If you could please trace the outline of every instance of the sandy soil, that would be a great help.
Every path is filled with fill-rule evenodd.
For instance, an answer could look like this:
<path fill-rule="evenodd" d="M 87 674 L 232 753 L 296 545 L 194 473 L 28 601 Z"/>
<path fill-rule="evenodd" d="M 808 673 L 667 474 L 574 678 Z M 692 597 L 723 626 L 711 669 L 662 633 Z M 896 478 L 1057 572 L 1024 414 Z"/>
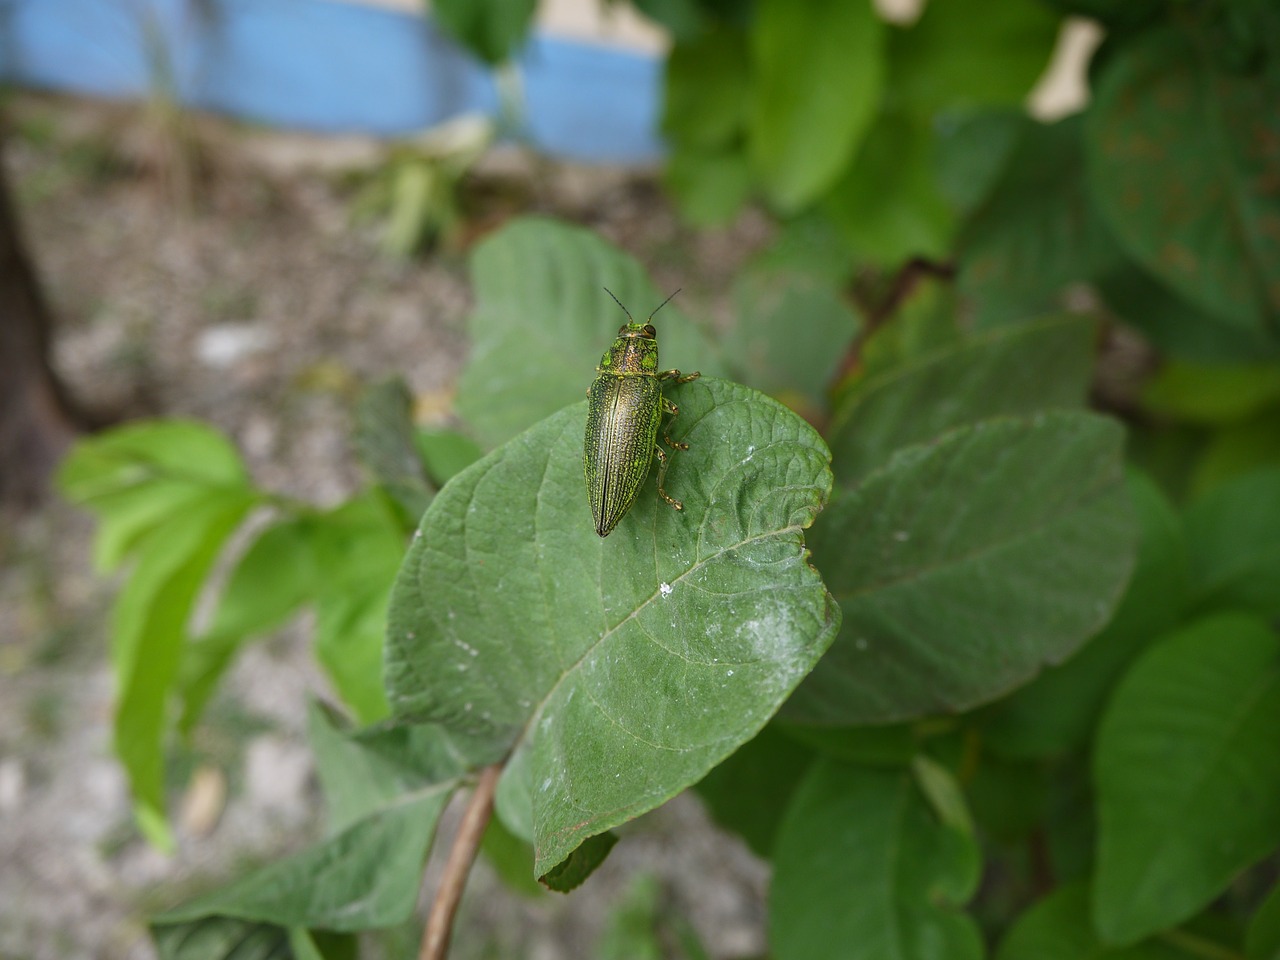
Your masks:
<path fill-rule="evenodd" d="M 359 384 L 401 372 L 429 410 L 447 418 L 451 389 L 466 355 L 465 317 L 470 303 L 464 252 L 443 252 L 406 264 L 378 254 L 376 228 L 352 226 L 349 188 L 331 173 L 335 157 L 377 162 L 380 148 L 251 133 L 220 122 L 197 124 L 201 176 L 185 190 L 174 125 L 137 109 L 26 97 L 11 106 L 17 130 L 6 151 L 31 246 L 58 319 L 56 363 L 84 403 L 125 416 L 180 415 L 210 420 L 235 440 L 261 485 L 319 503 L 341 501 L 360 481 L 347 434 L 350 399 Z M 132 828 L 125 782 L 109 751 L 113 685 L 106 657 L 107 615 L 114 587 L 90 569 L 90 519 L 57 502 L 0 530 L 0 958 L 120 960 L 153 956 L 143 925 L 146 913 L 244 863 L 296 848 L 316 835 L 321 811 L 302 728 L 306 698 L 326 689 L 309 656 L 305 621 L 249 648 L 192 744 L 173 757 L 179 780 L 173 798 L 181 848 L 170 858 L 147 847 Z M 715 957 L 748 956 L 762 951 L 765 870 L 738 842 L 708 827 L 698 801 L 685 796 L 631 827 L 606 866 L 578 893 L 526 901 L 506 890 L 483 865 L 472 878 L 455 956 L 586 957 L 610 908 L 641 872 L 656 875 L 677 909 L 687 912 Z M 680 228 L 650 177 L 626 171 L 578 169 L 496 158 L 467 189 L 476 207 L 471 238 L 515 212 L 538 211 L 589 224 L 648 263 L 660 288 L 686 287 L 685 309 L 718 310 L 734 268 L 766 238 L 762 219 L 748 215 L 730 230 L 696 236 Z"/>

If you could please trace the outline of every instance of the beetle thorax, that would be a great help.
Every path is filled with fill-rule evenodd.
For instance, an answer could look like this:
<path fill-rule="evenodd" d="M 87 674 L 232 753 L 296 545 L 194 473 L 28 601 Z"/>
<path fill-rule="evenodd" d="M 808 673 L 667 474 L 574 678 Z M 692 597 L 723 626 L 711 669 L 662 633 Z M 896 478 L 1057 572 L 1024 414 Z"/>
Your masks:
<path fill-rule="evenodd" d="M 654 375 L 658 368 L 658 348 L 656 338 L 647 334 L 640 325 L 636 325 L 634 332 L 629 326 L 622 329 L 610 348 L 603 356 L 598 370 L 602 373 L 612 373 L 616 375 Z"/>

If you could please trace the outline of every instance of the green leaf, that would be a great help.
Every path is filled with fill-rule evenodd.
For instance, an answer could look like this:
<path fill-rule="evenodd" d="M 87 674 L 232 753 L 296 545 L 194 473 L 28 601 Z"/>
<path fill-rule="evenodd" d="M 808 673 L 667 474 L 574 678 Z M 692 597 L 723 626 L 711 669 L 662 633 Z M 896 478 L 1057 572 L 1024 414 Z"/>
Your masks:
<path fill-rule="evenodd" d="M 935 138 L 926 122 L 901 112 L 881 111 L 851 163 L 823 200 L 821 208 L 834 221 L 849 249 L 861 259 L 882 267 L 891 268 L 913 257 L 942 258 L 948 255 L 955 216 L 938 188 L 934 162 Z"/>
<path fill-rule="evenodd" d="M 1099 728 L 1095 757 L 1099 818 L 1098 872 L 1093 897 L 1095 923 L 1104 941 L 1125 944 L 1186 919 L 1215 898 L 1239 871 L 1272 851 L 1280 842 L 1280 710 L 1280 640 L 1261 621 L 1236 614 L 1203 620 L 1166 638 L 1135 664 L 1117 690 Z"/>
<path fill-rule="evenodd" d="M 74 447 L 59 469 L 58 484 L 65 497 L 98 513 L 101 523 L 95 539 L 95 565 L 102 571 L 113 570 L 146 534 L 205 499 L 211 491 L 247 490 L 249 480 L 237 451 L 222 435 L 204 423 L 176 420 L 159 420 L 126 425 L 83 440 Z"/>
<path fill-rule="evenodd" d="M 309 737 L 316 759 L 318 775 L 327 805 L 329 834 L 337 833 L 384 807 L 393 805 L 407 793 L 459 777 L 472 765 L 440 727 L 417 725 L 388 729 L 368 728 L 362 731 L 350 731 L 331 709 L 313 701 L 308 712 Z"/>
<path fill-rule="evenodd" d="M 812 535 L 814 557 L 844 612 L 843 628 L 835 644 L 785 708 L 792 721 L 828 724 L 884 723 L 933 713 L 966 710 L 1024 683 L 1044 664 L 1063 661 L 1106 622 L 1131 571 L 1135 530 L 1121 468 L 1122 429 L 1114 422 L 1090 414 L 1059 412 L 1024 420 L 996 419 L 953 430 L 928 444 L 903 449 L 855 490 L 836 499 Z"/>
<path fill-rule="evenodd" d="M 1012 328 L 990 331 L 913 359 L 859 383 L 857 389 L 846 393 L 837 410 L 829 433 L 835 471 L 842 487 L 853 487 L 870 472 L 884 464 L 895 450 L 911 444 L 930 441 L 952 428 L 999 415 L 1029 414 L 1049 409 L 1082 406 L 1092 374 L 1094 326 L 1079 317 L 1058 317 Z"/>
<path fill-rule="evenodd" d="M 995 956 L 997 960 L 1118 960 L 1188 960 L 1193 956 L 1164 943 L 1150 942 L 1122 948 L 1107 947 L 1099 941 L 1090 921 L 1089 902 L 1090 894 L 1087 884 L 1076 883 L 1060 887 L 1021 915 L 1000 944 Z"/>
<path fill-rule="evenodd" d="M 289 946 L 290 932 L 278 924 L 248 922 L 243 920 L 219 917 L 207 917 L 191 922 L 154 925 L 151 931 L 155 947 L 160 960 L 276 960 L 289 954 L 281 952 Z"/>
<path fill-rule="evenodd" d="M 711 960 L 689 922 L 664 893 L 657 880 L 652 874 L 640 874 L 631 883 L 620 900 L 611 910 L 593 956 L 597 960 Z"/>
<path fill-rule="evenodd" d="M 477 302 L 469 322 L 475 350 L 459 384 L 458 409 L 484 444 L 496 445 L 585 394 L 600 358 L 625 318 L 605 289 L 606 285 L 636 317 L 645 317 L 663 301 L 636 261 L 585 229 L 533 218 L 514 221 L 478 246 L 472 260 L 472 276 Z M 658 318 L 663 364 L 714 375 L 720 370 L 709 342 L 680 310 L 678 300 L 666 306 Z"/>
<path fill-rule="evenodd" d="M 1271 336 L 1269 331 L 1235 326 L 1200 308 L 1174 292 L 1130 260 L 1123 258 L 1097 278 L 1097 289 L 1110 309 L 1159 347 L 1171 355 L 1199 362 L 1249 362 L 1280 355 L 1280 337 Z"/>
<path fill-rule="evenodd" d="M 1276 404 L 1241 422 L 1229 425 L 1217 431 L 1204 447 L 1190 479 L 1190 496 L 1198 498 L 1226 483 L 1249 473 L 1269 467 L 1280 467 L 1280 404 Z"/>
<path fill-rule="evenodd" d="M 1245 944 L 1246 960 L 1280 960 L 1280 885 L 1276 885 L 1254 914 L 1248 929 Z"/>
<path fill-rule="evenodd" d="M 1280 400 L 1280 364 L 1211 364 L 1172 360 L 1164 365 L 1143 391 L 1143 405 L 1157 415 L 1198 423 L 1221 424 L 1240 420 Z"/>
<path fill-rule="evenodd" d="M 760 268 L 741 272 L 733 285 L 737 320 L 731 333 L 725 337 L 725 356 L 744 381 L 785 401 L 796 400 L 816 410 L 824 405 L 825 393 L 859 328 L 858 319 L 844 302 L 838 290 L 826 281 L 797 272 Z"/>
<path fill-rule="evenodd" d="M 317 574 L 309 542 L 310 517 L 283 519 L 262 530 L 238 561 L 222 590 L 209 627 L 183 649 L 178 688 L 183 707 L 178 727 L 185 732 L 193 729 L 221 678 L 246 638 L 277 628 L 311 596 Z"/>
<path fill-rule="evenodd" d="M 814 758 L 808 751 L 774 724 L 770 724 L 711 771 L 697 784 L 696 789 L 720 825 L 739 834 L 758 855 L 765 858 L 770 856 L 779 824 L 796 784 Z"/>
<path fill-rule="evenodd" d="M 887 88 L 894 99 L 925 118 L 950 109 L 992 106 L 1020 106 L 1047 66 L 1057 41 L 1060 19 L 1047 5 L 1036 0 L 971 0 L 967 3 L 937 2 L 928 4 L 919 20 L 910 28 L 892 30 L 888 46 L 889 80 Z"/>
<path fill-rule="evenodd" d="M 455 477 L 429 508 L 395 585 L 387 633 L 386 689 L 398 718 L 436 720 L 451 731 L 493 731 L 515 750 L 497 793 L 505 824 L 520 835 L 519 808 L 530 809 L 539 876 L 565 859 L 582 841 L 648 811 L 694 782 L 759 730 L 830 642 L 839 617 L 817 574 L 807 563 L 803 534 L 829 493 L 828 451 L 814 430 L 775 401 L 734 383 L 705 378 L 666 390 L 680 407 L 672 435 L 691 447 L 675 456 L 665 485 L 686 507 L 678 513 L 656 498 L 652 477 L 632 510 L 608 539 L 596 537 L 581 477 L 585 403 L 560 411 Z"/>
<path fill-rule="evenodd" d="M 1269 180 L 1280 161 L 1280 113 L 1273 108 L 1280 93 L 1280 72 L 1273 70 L 1248 76 L 1220 71 L 1209 61 L 1205 45 L 1176 29 L 1153 30 L 1116 50 L 1102 69 L 1087 118 L 1086 135 L 1090 182 L 1102 210 L 1124 249 L 1193 304 L 1244 330 L 1277 332 L 1280 320 L 1280 198 Z"/>
<path fill-rule="evenodd" d="M 826 960 L 836 951 L 866 960 L 977 960 L 984 955 L 979 927 L 960 907 L 975 892 L 980 870 L 979 852 L 973 838 L 936 820 L 907 773 L 851 767 L 825 761 L 818 763 L 799 786 L 778 836 L 770 898 L 771 939 L 777 960 Z"/>
<path fill-rule="evenodd" d="M 483 836 L 481 849 L 486 859 L 510 890 L 528 897 L 537 897 L 547 890 L 533 877 L 533 850 L 530 844 L 507 829 L 500 816 L 492 816 Z"/>
<path fill-rule="evenodd" d="M 415 435 L 415 447 L 430 480 L 437 486 L 443 486 L 447 481 L 480 458 L 484 451 L 470 438 L 456 431 L 445 429 L 419 428 Z"/>
<path fill-rule="evenodd" d="M 385 717 L 388 709 L 382 686 L 382 639 L 391 584 L 405 551 L 401 527 L 380 499 L 368 492 L 315 519 L 312 540 L 318 570 L 324 571 L 324 587 L 314 598 L 317 612 L 315 653 L 343 700 L 365 724 Z"/>
<path fill-rule="evenodd" d="M 113 609 L 112 658 L 117 684 L 117 704 L 114 729 L 114 748 L 128 774 L 139 824 L 151 842 L 167 850 L 172 844 L 164 816 L 163 742 L 170 696 L 175 683 L 194 600 L 227 536 L 237 527 L 253 504 L 253 498 L 242 492 L 214 492 L 158 529 L 152 530 L 136 545 L 138 560 Z"/>
<path fill-rule="evenodd" d="M 722 150 L 731 146 L 742 137 L 747 125 L 750 72 L 746 35 L 724 24 L 717 24 L 691 40 L 674 45 L 666 63 L 662 133 L 677 146 L 677 154 L 691 148 L 703 152 Z"/>
<path fill-rule="evenodd" d="M 957 305 L 952 284 L 936 276 L 925 276 L 914 287 L 887 321 L 875 327 L 860 346 L 857 367 L 837 385 L 832 398 L 832 405 L 837 415 L 875 378 L 934 353 L 962 342 L 964 337 L 957 323 Z"/>
<path fill-rule="evenodd" d="M 170 923 L 194 920 L 208 916 L 221 916 L 349 932 L 394 925 L 412 915 L 421 883 L 422 868 L 440 815 L 455 785 L 450 781 L 404 795 L 322 843 L 259 870 L 226 887 L 200 897 L 162 915 L 157 922 Z"/>
<path fill-rule="evenodd" d="M 968 213 L 984 201 L 1002 173 L 1012 151 L 1032 123 L 1021 110 L 1003 109 L 951 115 L 939 118 L 934 125 L 936 138 L 935 171 L 939 191 L 956 210 Z"/>
<path fill-rule="evenodd" d="M 360 396 L 355 413 L 356 424 L 354 440 L 360 458 L 376 482 L 382 486 L 400 509 L 411 530 L 429 503 L 434 491 L 427 478 L 423 462 L 418 453 L 416 431 L 413 421 L 413 397 L 404 381 L 399 378 L 393 378 L 366 389 Z"/>
<path fill-rule="evenodd" d="M 880 97 L 883 68 L 883 26 L 867 0 L 762 0 L 756 5 L 751 44 L 754 78 L 750 122 L 750 155 L 769 199 L 784 213 L 795 213 L 829 189 L 852 158 L 873 117 Z"/>
<path fill-rule="evenodd" d="M 393 258 L 407 258 L 420 251 L 429 240 L 435 228 L 447 218 L 449 199 L 444 171 L 432 160 L 420 156 L 400 160 L 390 172 L 391 180 L 390 209 L 380 246 L 384 253 Z"/>
<path fill-rule="evenodd" d="M 1192 584 L 1197 606 L 1203 610 L 1245 609 L 1267 618 L 1280 616 L 1280 468 L 1273 467 L 1244 475 L 1215 489 L 1192 505 L 1185 517 L 1192 567 Z"/>
<path fill-rule="evenodd" d="M 986 743 L 1006 757 L 1039 757 L 1060 755 L 1085 744 L 1111 691 L 1128 666 L 1148 645 L 1178 624 L 1189 600 L 1189 558 L 1181 521 L 1159 488 L 1142 474 L 1132 472 L 1127 480 L 1140 531 L 1135 568 L 1122 601 L 1108 625 L 1063 665 L 1047 667 L 1040 677 L 985 711 L 983 726 Z"/>
<path fill-rule="evenodd" d="M 618 836 L 609 830 L 586 838 L 564 859 L 538 878 L 541 883 L 551 890 L 563 893 L 568 893 L 580 886 L 602 863 L 618 840 Z"/>
<path fill-rule="evenodd" d="M 1046 767 L 1039 763 L 1007 760 L 987 751 L 981 755 L 981 761 L 966 780 L 964 796 L 983 838 L 1008 846 L 1043 842 L 1049 798 L 1049 782 Z M 1059 874 L 1054 873 L 1055 879 L 1062 879 Z"/>
<path fill-rule="evenodd" d="M 751 191 L 751 175 L 746 157 L 740 147 L 717 151 L 705 151 L 695 148 L 677 149 L 669 159 L 664 174 L 664 181 L 679 209 L 682 219 L 693 227 L 710 227 L 725 224 L 735 217 L 749 198 Z"/>
<path fill-rule="evenodd" d="M 433 15 L 450 33 L 474 54 L 491 65 L 497 65 L 509 60 L 526 38 L 536 6 L 536 0 L 434 0 L 431 7 Z"/>
<path fill-rule="evenodd" d="M 634 0 L 633 5 L 640 13 L 666 28 L 678 43 L 691 41 L 706 27 L 708 17 L 699 0 Z"/>
<path fill-rule="evenodd" d="M 856 764 L 874 766 L 905 767 L 916 757 L 919 748 L 915 730 L 908 724 L 872 726 L 837 727 L 833 726 L 813 727 L 785 723 L 781 721 L 778 725 L 791 738 L 821 756 Z"/>
<path fill-rule="evenodd" d="M 978 327 L 1009 324 L 1059 308 L 1059 292 L 1068 283 L 1088 280 L 1110 268 L 1119 257 L 1114 241 L 1094 209 L 1086 186 L 1080 117 L 1076 116 L 1050 125 L 1029 124 L 1012 152 L 1000 178 L 981 207 L 971 217 L 959 237 L 960 265 L 958 280 L 960 291 L 974 302 Z"/>
<path fill-rule="evenodd" d="M 917 786 L 929 804 L 935 815 L 942 823 L 963 834 L 972 836 L 974 832 L 974 823 L 960 783 L 954 774 L 944 765 L 924 754 L 914 757 L 910 767 Z"/>

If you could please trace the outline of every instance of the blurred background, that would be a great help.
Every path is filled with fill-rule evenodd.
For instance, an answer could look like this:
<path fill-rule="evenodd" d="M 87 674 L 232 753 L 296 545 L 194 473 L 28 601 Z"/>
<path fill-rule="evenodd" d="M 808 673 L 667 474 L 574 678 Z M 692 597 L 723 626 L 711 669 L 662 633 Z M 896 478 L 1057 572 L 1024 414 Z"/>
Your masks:
<path fill-rule="evenodd" d="M 334 687 L 310 649 L 316 614 L 308 611 L 238 652 L 198 726 L 171 745 L 165 777 L 177 846 L 163 851 L 138 833 L 127 775 L 112 752 L 115 683 L 108 655 L 109 611 L 122 576 L 95 571 L 92 520 L 55 492 L 54 469 L 75 438 L 143 417 L 183 417 L 213 425 L 234 444 L 258 487 L 326 509 L 345 503 L 366 482 L 351 424 L 364 389 L 395 374 L 405 379 L 416 425 L 484 443 L 457 415 L 455 397 L 469 347 L 469 252 L 515 216 L 545 215 L 588 227 L 644 264 L 658 287 L 714 332 L 766 313 L 783 340 L 802 316 L 840 330 L 872 331 L 921 298 L 946 298 L 970 330 L 1050 311 L 1087 313 L 1099 323 L 1092 401 L 1132 423 L 1131 454 L 1178 499 L 1280 458 L 1280 288 L 1275 5 L 1264 2 L 993 0 L 738 2 L 734 0 L 491 0 L 423 5 L 412 0 L 5 0 L 0 6 L 0 66 L 4 79 L 0 259 L 0 958 L 151 958 L 146 915 L 231 869 L 294 849 L 317 834 L 321 812 L 306 735 L 306 698 Z M 714 957 L 763 954 L 766 868 L 737 837 L 715 831 L 697 800 L 683 798 L 640 822 L 592 884 L 570 898 L 512 893 L 485 864 L 464 915 L 477 956 L 587 956 L 615 917 L 671 897 L 682 904 Z M 764 388 L 822 424 L 822 396 L 765 359 L 743 361 Z M 831 384 L 857 365 L 856 350 L 811 380 Z"/>

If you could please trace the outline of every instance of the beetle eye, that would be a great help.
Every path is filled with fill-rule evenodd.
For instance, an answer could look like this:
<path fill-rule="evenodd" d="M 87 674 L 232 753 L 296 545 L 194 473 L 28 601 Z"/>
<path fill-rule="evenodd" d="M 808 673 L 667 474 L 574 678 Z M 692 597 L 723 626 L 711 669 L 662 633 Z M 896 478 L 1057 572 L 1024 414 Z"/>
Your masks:
<path fill-rule="evenodd" d="M 618 331 L 618 335 L 621 336 L 628 334 L 628 325 L 622 325 Z"/>
<path fill-rule="evenodd" d="M 650 324 L 646 324 L 643 329 L 644 335 L 650 338 L 656 338 L 656 330 L 654 326 Z"/>

